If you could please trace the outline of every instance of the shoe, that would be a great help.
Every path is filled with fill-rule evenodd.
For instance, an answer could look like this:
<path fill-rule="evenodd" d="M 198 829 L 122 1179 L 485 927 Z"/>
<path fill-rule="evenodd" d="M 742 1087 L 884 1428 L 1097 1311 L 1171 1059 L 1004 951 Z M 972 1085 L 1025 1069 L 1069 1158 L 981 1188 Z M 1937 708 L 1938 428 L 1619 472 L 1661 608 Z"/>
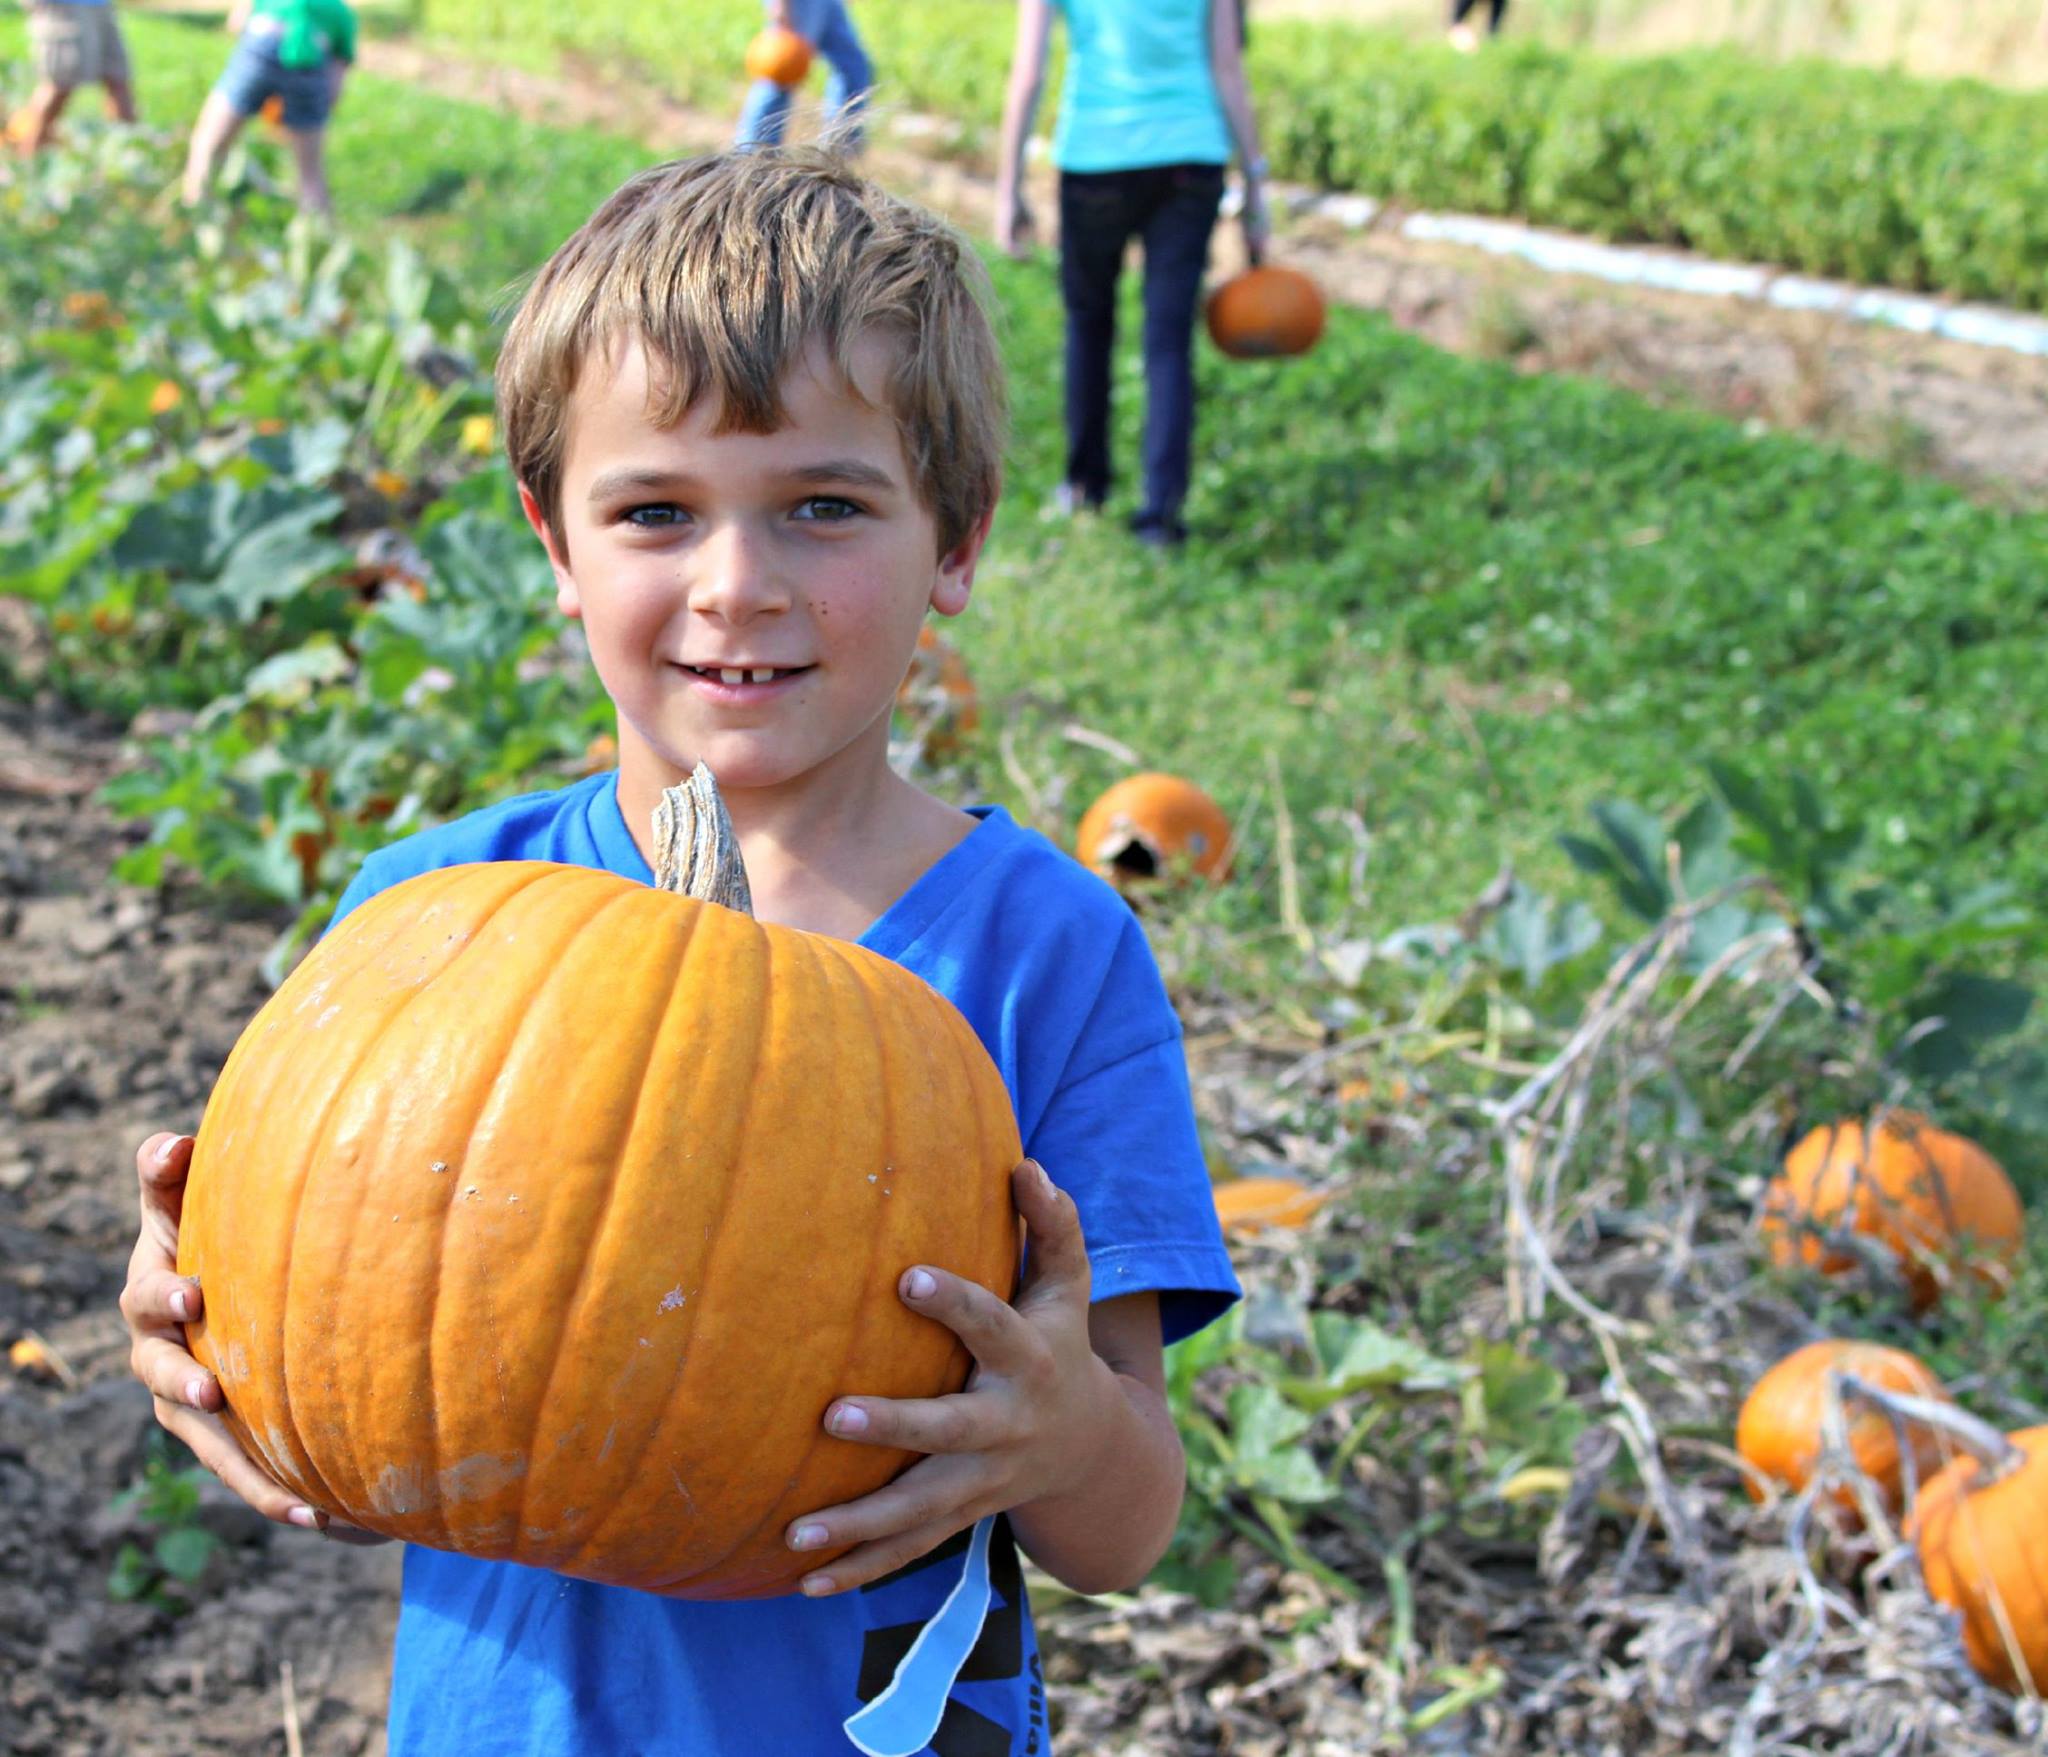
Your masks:
<path fill-rule="evenodd" d="M 1091 495 L 1073 482 L 1063 482 L 1057 487 L 1052 501 L 1044 511 L 1047 518 L 1070 518 L 1082 513 L 1095 513 L 1101 510 L 1103 503 L 1100 497 Z"/>
<path fill-rule="evenodd" d="M 1141 512 L 1132 517 L 1129 528 L 1135 539 L 1146 546 L 1170 550 L 1177 549 L 1185 545 L 1189 534 L 1186 526 L 1179 518 L 1154 512 Z"/>
<path fill-rule="evenodd" d="M 1451 26 L 1448 33 L 1448 41 L 1453 50 L 1461 54 L 1475 53 L 1479 45 L 1478 35 L 1473 26 L 1462 21 Z"/>

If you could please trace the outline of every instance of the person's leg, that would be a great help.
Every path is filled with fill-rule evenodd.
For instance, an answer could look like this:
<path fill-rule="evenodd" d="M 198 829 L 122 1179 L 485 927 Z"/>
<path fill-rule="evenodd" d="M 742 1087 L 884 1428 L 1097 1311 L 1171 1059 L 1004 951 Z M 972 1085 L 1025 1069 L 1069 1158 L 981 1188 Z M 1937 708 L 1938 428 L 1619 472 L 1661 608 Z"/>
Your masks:
<path fill-rule="evenodd" d="M 1451 13 L 1448 34 L 1451 45 L 1460 52 L 1470 52 L 1476 49 L 1478 41 L 1476 30 L 1469 21 L 1469 15 L 1478 0 L 1452 0 Z"/>
<path fill-rule="evenodd" d="M 324 166 L 324 128 L 302 129 L 287 127 L 285 132 L 294 157 L 297 176 L 299 206 L 304 210 L 324 217 L 332 215 L 331 197 Z"/>
<path fill-rule="evenodd" d="M 131 70 L 125 44 L 113 6 L 109 4 L 101 9 L 99 27 L 101 32 L 99 77 L 106 91 L 110 110 L 118 121 L 132 125 L 137 118 Z"/>
<path fill-rule="evenodd" d="M 1185 165 L 1164 168 L 1157 174 L 1156 199 L 1141 232 L 1144 254 L 1144 357 L 1147 387 L 1144 451 L 1144 500 L 1136 525 L 1143 534 L 1178 540 L 1189 479 L 1194 411 L 1193 341 L 1195 320 L 1211 238 L 1224 186 L 1221 166 Z"/>
<path fill-rule="evenodd" d="M 859 112 L 873 86 L 873 68 L 843 0 L 834 0 L 817 10 L 817 33 L 813 44 L 828 63 L 829 72 L 824 97 L 824 113 L 828 125 L 847 119 L 846 147 L 850 152 L 860 145 Z"/>
<path fill-rule="evenodd" d="M 24 154 L 36 153 L 48 145 L 55 131 L 55 124 L 68 103 L 72 89 L 45 79 L 36 85 L 25 107 L 26 121 L 19 125 L 17 144 Z"/>
<path fill-rule="evenodd" d="M 1060 280 L 1065 316 L 1065 408 L 1067 447 L 1064 480 L 1079 504 L 1098 505 L 1107 497 L 1112 477 L 1110 453 L 1111 363 L 1115 337 L 1116 293 L 1124 252 L 1132 230 L 1129 197 L 1131 173 L 1064 174 L 1059 180 Z"/>
<path fill-rule="evenodd" d="M 134 124 L 138 114 L 132 85 L 125 79 L 108 79 L 104 83 L 110 109 L 115 118 L 124 123 Z"/>
<path fill-rule="evenodd" d="M 216 171 L 221 157 L 247 119 L 220 89 L 216 88 L 205 99 L 190 138 L 181 191 L 185 206 L 195 206 L 203 199 Z"/>
<path fill-rule="evenodd" d="M 746 94 L 734 144 L 738 147 L 778 144 L 782 139 L 792 101 L 790 92 L 768 80 L 753 81 Z"/>
<path fill-rule="evenodd" d="M 1491 0 L 1489 30 L 1489 34 L 1496 35 L 1500 32 L 1509 0 Z"/>

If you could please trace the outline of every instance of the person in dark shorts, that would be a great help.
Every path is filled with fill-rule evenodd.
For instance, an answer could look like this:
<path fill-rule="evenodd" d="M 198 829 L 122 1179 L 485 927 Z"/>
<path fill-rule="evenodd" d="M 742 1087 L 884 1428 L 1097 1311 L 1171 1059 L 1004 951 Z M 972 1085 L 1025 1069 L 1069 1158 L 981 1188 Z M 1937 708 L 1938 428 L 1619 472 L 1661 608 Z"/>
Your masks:
<path fill-rule="evenodd" d="M 1101 507 L 1111 489 L 1110 398 L 1118 280 L 1128 243 L 1139 238 L 1144 254 L 1144 355 L 1147 389 L 1141 505 L 1130 523 L 1140 540 L 1168 548 L 1185 540 L 1182 508 L 1189 485 L 1194 408 L 1193 333 L 1209 245 L 1234 149 L 1244 176 L 1243 223 L 1248 254 L 1257 258 L 1266 240 L 1265 169 L 1245 79 L 1239 0 L 1022 0 L 1003 127 L 996 216 L 997 241 L 1014 255 L 1024 248 L 1033 225 L 1022 182 L 1023 156 L 1042 85 L 1052 12 L 1065 16 L 1070 48 L 1053 154 L 1059 168 L 1060 280 L 1066 315 L 1066 469 L 1059 502 L 1066 511 Z"/>
<path fill-rule="evenodd" d="M 1469 16 L 1477 10 L 1479 0 L 1452 0 L 1451 20 L 1448 35 L 1451 46 L 1462 53 L 1470 53 L 1478 48 L 1479 38 Z M 1499 35 L 1507 7 L 1507 0 L 1487 0 L 1489 11 L 1488 36 Z"/>
<path fill-rule="evenodd" d="M 236 0 L 226 23 L 238 39 L 223 74 L 205 101 L 191 137 L 183 181 L 183 201 L 194 206 L 203 199 L 224 152 L 242 128 L 272 98 L 279 100 L 281 124 L 295 158 L 301 208 L 324 216 L 332 211 L 324 160 L 325 131 L 346 72 L 356 55 L 356 18 L 345 0 Z"/>
<path fill-rule="evenodd" d="M 58 118 L 75 90 L 91 83 L 104 85 L 113 115 L 124 123 L 136 120 L 132 78 L 125 44 L 110 0 L 34 0 L 29 9 L 29 36 L 37 82 L 25 107 L 9 122 L 8 135 L 23 153 L 33 153 L 48 144 Z"/>

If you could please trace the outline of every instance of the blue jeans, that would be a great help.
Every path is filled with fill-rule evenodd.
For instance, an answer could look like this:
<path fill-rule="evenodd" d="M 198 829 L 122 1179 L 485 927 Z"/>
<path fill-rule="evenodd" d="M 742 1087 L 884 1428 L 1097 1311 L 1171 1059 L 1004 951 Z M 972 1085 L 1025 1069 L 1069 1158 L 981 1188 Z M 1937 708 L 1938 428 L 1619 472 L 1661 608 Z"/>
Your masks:
<path fill-rule="evenodd" d="M 1222 165 L 1181 164 L 1104 172 L 1062 173 L 1059 186 L 1061 288 L 1066 314 L 1066 478 L 1081 500 L 1098 504 L 1107 496 L 1112 477 L 1109 448 L 1111 363 L 1115 332 L 1117 286 L 1128 241 L 1136 235 L 1143 247 L 1143 348 L 1147 393 L 1143 449 L 1144 498 L 1137 522 L 1174 529 L 1188 489 L 1194 407 L 1193 330 L 1207 253 L 1225 181 Z"/>
<path fill-rule="evenodd" d="M 789 27 L 808 41 L 829 65 L 829 75 L 823 99 L 828 123 L 858 106 L 873 87 L 873 69 L 842 0 L 789 0 Z M 747 92 L 734 145 L 776 144 L 781 142 L 794 94 L 767 80 L 755 80 Z M 858 144 L 857 133 L 848 145 Z"/>

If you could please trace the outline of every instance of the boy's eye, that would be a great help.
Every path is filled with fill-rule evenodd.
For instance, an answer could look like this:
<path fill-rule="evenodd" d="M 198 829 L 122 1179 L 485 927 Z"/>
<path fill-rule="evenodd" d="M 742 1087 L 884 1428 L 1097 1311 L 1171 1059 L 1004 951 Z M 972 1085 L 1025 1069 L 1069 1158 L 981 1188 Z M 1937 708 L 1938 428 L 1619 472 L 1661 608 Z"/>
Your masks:
<path fill-rule="evenodd" d="M 671 503 L 652 503 L 628 508 L 622 515 L 625 522 L 640 528 L 653 529 L 665 528 L 682 522 L 687 516 L 681 508 Z"/>
<path fill-rule="evenodd" d="M 855 503 L 840 497 L 826 496 L 813 496 L 801 502 L 796 509 L 795 516 L 809 521 L 835 523 L 859 516 L 863 509 Z"/>

